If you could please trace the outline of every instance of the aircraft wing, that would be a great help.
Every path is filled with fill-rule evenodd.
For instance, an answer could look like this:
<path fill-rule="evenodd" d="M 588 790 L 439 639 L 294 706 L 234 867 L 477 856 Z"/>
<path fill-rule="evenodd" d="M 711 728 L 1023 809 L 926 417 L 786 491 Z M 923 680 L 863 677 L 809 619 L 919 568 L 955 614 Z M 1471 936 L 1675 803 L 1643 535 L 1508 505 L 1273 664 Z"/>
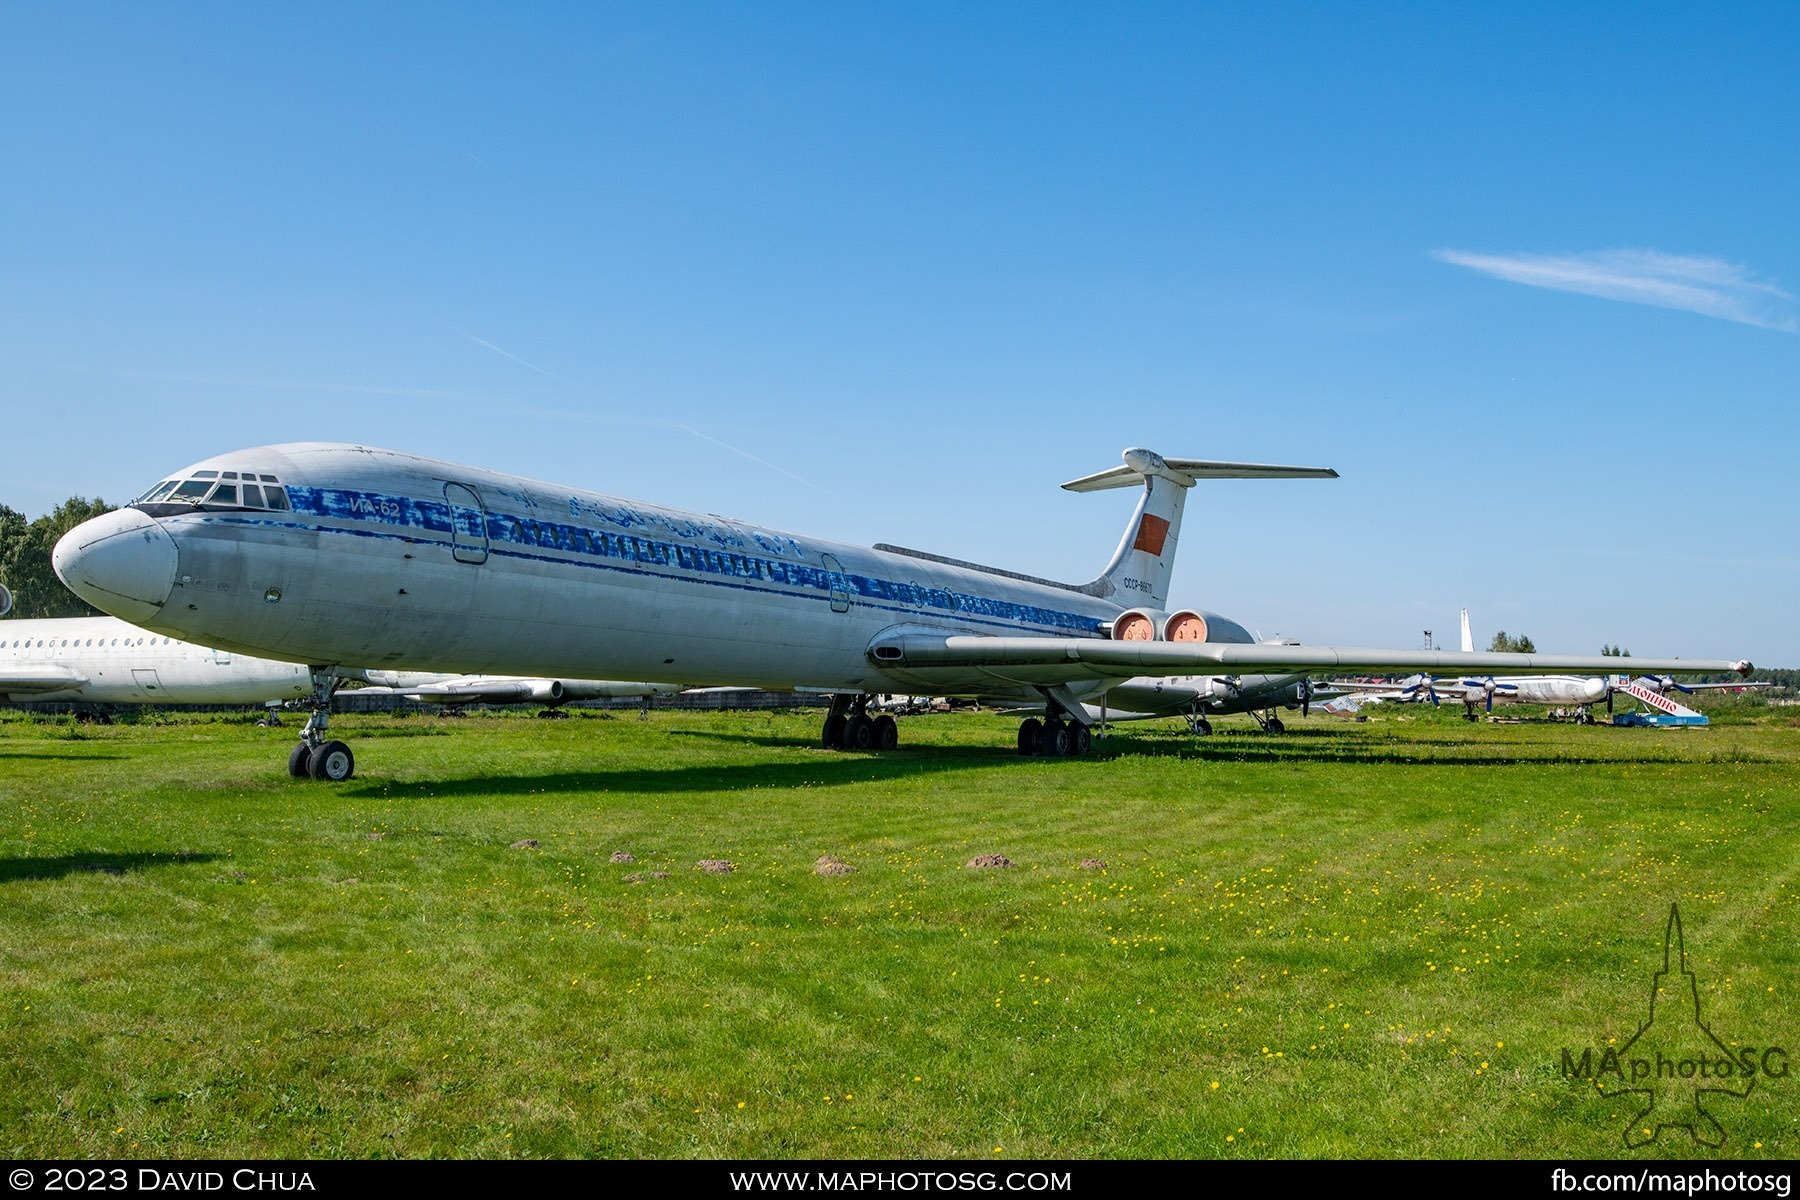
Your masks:
<path fill-rule="evenodd" d="M 60 691 L 82 687 L 91 682 L 88 677 L 66 666 L 47 664 L 40 666 L 15 665 L 8 671 L 0 674 L 0 694 L 22 695 Z"/>
<path fill-rule="evenodd" d="M 1745 681 L 1743 682 L 1702 682 L 1690 683 L 1682 685 L 1687 691 L 1694 691 L 1718 689 L 1730 689 L 1736 691 L 1767 688 L 1772 687 L 1773 683 L 1757 681 Z"/>
<path fill-rule="evenodd" d="M 998 637 L 900 633 L 876 639 L 867 650 L 872 663 L 891 672 L 923 679 L 963 676 L 1035 686 L 1105 680 L 1140 675 L 1337 672 L 1342 671 L 1513 674 L 1579 673 L 1602 674 L 1617 667 L 1618 658 L 1511 653 L 1381 649 L 1283 644 L 1204 643 L 1040 637 Z M 1745 661 L 1636 659 L 1634 670 L 1671 674 L 1733 672 L 1746 675 L 1753 667 Z"/>
<path fill-rule="evenodd" d="M 533 689 L 530 682 L 522 679 L 495 680 L 463 681 L 454 680 L 408 687 L 365 687 L 345 692 L 346 695 L 398 695 L 410 698 L 470 702 L 485 700 L 498 703 L 533 699 Z"/>

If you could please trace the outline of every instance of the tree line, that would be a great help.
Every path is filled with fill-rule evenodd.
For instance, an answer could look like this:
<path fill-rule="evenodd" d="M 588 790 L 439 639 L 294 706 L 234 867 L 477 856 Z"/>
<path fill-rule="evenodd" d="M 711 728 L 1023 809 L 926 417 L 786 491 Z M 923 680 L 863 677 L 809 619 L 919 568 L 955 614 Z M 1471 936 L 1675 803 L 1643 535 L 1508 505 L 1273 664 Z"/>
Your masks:
<path fill-rule="evenodd" d="M 91 499 L 74 496 L 47 515 L 31 521 L 5 504 L 0 502 L 0 583 L 13 593 L 13 618 L 69 617 L 99 615 L 98 611 L 68 590 L 54 572 L 50 553 L 62 535 L 80 523 L 113 509 L 98 497 Z"/>

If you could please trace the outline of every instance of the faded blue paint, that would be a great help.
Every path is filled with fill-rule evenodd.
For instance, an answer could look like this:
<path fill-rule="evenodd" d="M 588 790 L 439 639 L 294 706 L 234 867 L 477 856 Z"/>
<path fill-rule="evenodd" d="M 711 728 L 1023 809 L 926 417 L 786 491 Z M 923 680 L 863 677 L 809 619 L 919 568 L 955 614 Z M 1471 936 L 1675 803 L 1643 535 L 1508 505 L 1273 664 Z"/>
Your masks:
<path fill-rule="evenodd" d="M 698 527 L 689 536 L 721 547 L 691 545 L 488 510 L 486 520 L 490 553 L 574 565 L 601 565 L 510 549 L 517 547 L 780 585 L 819 594 L 818 599 L 830 599 L 834 577 L 866 606 L 911 615 L 920 609 L 952 613 L 981 623 L 1014 627 L 1025 624 L 1092 636 L 1099 634 L 1100 622 L 1094 617 L 991 597 L 855 574 L 734 551 L 748 546 L 747 539 L 712 523 L 664 521 L 621 506 L 584 505 L 570 504 L 621 529 L 681 525 Z M 380 492 L 314 487 L 288 487 L 293 512 L 334 520 L 418 530 L 442 535 L 447 545 L 453 530 L 447 503 Z M 370 534 L 363 530 L 321 525 L 319 531 Z M 781 588 L 757 587 L 751 589 L 792 596 Z M 798 553 L 798 542 L 782 538 Z"/>

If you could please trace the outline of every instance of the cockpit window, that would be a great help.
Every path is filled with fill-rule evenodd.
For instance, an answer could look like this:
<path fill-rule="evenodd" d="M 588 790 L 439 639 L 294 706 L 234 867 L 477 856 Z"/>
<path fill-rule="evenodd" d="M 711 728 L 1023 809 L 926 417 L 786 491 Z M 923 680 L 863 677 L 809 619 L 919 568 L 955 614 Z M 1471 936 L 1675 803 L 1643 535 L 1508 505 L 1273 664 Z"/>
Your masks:
<path fill-rule="evenodd" d="M 145 505 L 184 502 L 191 505 L 208 507 L 223 506 L 291 511 L 286 493 L 274 476 L 232 471 L 200 470 L 191 472 L 188 478 L 161 481 L 132 503 Z M 251 482 L 260 478 L 263 484 Z"/>

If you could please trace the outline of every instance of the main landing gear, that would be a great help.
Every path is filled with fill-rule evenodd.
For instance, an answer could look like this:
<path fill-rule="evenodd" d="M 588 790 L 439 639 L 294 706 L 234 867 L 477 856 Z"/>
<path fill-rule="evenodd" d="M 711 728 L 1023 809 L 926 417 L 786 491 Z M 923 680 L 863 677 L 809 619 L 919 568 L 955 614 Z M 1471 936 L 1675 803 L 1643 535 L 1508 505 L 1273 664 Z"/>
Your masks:
<path fill-rule="evenodd" d="M 824 721 L 821 742 L 822 748 L 853 750 L 892 750 L 898 743 L 897 722 L 885 713 L 872 718 L 866 713 L 870 698 L 867 694 L 833 694 L 831 707 Z"/>
<path fill-rule="evenodd" d="M 331 699 L 341 680 L 332 668 L 314 666 L 311 670 L 313 692 L 310 702 L 311 715 L 300 734 L 300 740 L 289 754 L 288 767 L 290 776 L 340 782 L 348 779 L 354 774 L 354 757 L 346 743 L 326 739 Z"/>
<path fill-rule="evenodd" d="M 1265 715 L 1249 709 L 1249 714 L 1260 726 L 1265 733 L 1279 734 L 1285 732 L 1285 726 L 1272 708 Z"/>
<path fill-rule="evenodd" d="M 1213 727 L 1208 719 L 1197 710 L 1187 713 L 1186 718 L 1190 733 L 1196 736 L 1210 736 L 1213 732 Z"/>
<path fill-rule="evenodd" d="M 1087 724 L 1069 714 L 1055 698 L 1047 694 L 1046 716 L 1041 720 L 1034 717 L 1025 719 L 1020 726 L 1017 741 L 1018 754 L 1025 756 L 1079 757 L 1086 755 L 1092 748 L 1092 733 Z"/>

